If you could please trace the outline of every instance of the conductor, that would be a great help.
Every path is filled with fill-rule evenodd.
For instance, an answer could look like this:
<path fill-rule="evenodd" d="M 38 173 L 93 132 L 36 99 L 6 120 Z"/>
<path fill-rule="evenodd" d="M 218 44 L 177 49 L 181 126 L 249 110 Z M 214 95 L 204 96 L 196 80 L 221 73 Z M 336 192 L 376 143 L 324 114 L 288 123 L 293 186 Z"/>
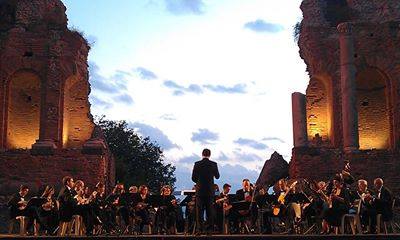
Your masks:
<path fill-rule="evenodd" d="M 207 229 L 207 234 L 211 234 L 213 230 L 214 222 L 213 203 L 215 195 L 214 182 L 214 176 L 217 180 L 220 176 L 219 173 L 217 163 L 210 160 L 211 152 L 209 149 L 204 149 L 202 152 L 203 159 L 195 163 L 192 174 L 192 181 L 196 183 L 196 219 L 197 233 L 199 233 L 200 221 L 204 215 L 204 210 L 206 211 Z"/>

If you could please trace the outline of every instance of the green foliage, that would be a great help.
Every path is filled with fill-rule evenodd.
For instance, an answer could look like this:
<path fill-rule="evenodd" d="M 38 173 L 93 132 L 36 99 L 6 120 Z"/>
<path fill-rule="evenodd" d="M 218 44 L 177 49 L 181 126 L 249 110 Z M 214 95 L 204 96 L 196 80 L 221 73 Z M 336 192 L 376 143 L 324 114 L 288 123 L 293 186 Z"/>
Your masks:
<path fill-rule="evenodd" d="M 159 145 L 151 141 L 149 137 L 143 137 L 137 134 L 133 129 L 129 127 L 126 121 L 118 121 L 106 120 L 104 116 L 96 121 L 97 123 L 102 129 L 109 147 L 115 159 L 116 171 L 116 180 L 123 183 L 128 186 L 130 185 L 134 185 L 138 186 L 142 184 L 148 185 L 151 191 L 158 192 L 161 186 L 165 184 L 173 186 L 176 180 L 174 175 L 175 167 L 170 164 L 165 164 L 163 152 Z"/>

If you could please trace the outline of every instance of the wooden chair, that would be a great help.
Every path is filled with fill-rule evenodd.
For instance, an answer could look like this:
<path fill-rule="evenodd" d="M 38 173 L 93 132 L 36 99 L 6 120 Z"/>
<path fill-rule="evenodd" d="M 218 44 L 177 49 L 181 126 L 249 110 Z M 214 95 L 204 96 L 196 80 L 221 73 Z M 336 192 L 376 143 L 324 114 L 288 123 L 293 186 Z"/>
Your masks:
<path fill-rule="evenodd" d="M 79 236 L 83 236 L 85 231 L 84 232 L 85 228 L 83 223 L 83 219 L 82 216 L 78 215 L 73 215 L 72 222 L 71 222 L 70 235 Z"/>
<path fill-rule="evenodd" d="M 350 214 L 346 214 L 342 217 L 341 224 L 341 233 L 344 234 L 345 234 L 345 229 L 346 221 L 347 219 L 349 223 L 352 231 L 353 236 L 354 235 L 358 232 L 359 234 L 363 234 L 362 230 L 360 217 L 361 205 L 361 200 L 357 200 L 355 201 L 356 213 Z"/>
<path fill-rule="evenodd" d="M 19 235 L 22 236 L 26 236 L 27 234 L 27 225 L 28 217 L 24 216 L 17 216 L 16 218 L 12 219 L 9 225 L 9 228 L 8 233 L 11 234 L 13 233 L 14 225 L 17 221 L 19 224 Z M 38 236 L 39 234 L 39 225 L 35 219 L 33 223 L 34 232 L 34 236 Z"/>

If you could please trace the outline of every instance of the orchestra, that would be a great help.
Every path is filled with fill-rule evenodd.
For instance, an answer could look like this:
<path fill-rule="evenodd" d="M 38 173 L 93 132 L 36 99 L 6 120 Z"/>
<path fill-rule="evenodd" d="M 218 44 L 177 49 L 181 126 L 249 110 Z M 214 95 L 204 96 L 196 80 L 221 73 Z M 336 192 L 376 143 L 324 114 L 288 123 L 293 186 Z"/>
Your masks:
<path fill-rule="evenodd" d="M 10 218 L 14 219 L 18 216 L 25 216 L 28 220 L 27 228 L 28 234 L 32 234 L 33 220 L 40 227 L 40 235 L 59 235 L 61 223 L 70 223 L 75 215 L 80 215 L 83 223 L 83 232 L 87 235 L 118 234 L 142 234 L 146 233 L 167 235 L 176 234 L 197 234 L 198 229 L 211 232 L 211 234 L 239 234 L 306 233 L 307 227 L 314 225 L 316 234 L 329 234 L 340 227 L 344 214 L 359 214 L 363 233 L 377 233 L 377 216 L 380 215 L 386 222 L 393 218 L 393 206 L 394 197 L 381 178 L 376 178 L 371 189 L 365 179 L 354 181 L 347 163 L 345 170 L 336 174 L 331 181 L 313 181 L 309 182 L 305 179 L 281 179 L 271 186 L 257 186 L 252 184 L 249 179 L 243 179 L 241 188 L 231 193 L 231 184 L 224 184 L 221 192 L 213 185 L 212 189 L 214 193 L 210 197 L 209 190 L 204 190 L 203 199 L 196 197 L 198 186 L 187 192 L 186 198 L 182 201 L 173 194 L 173 187 L 168 185 L 160 186 L 160 189 L 149 189 L 146 185 L 130 186 L 126 193 L 124 183 L 117 183 L 108 195 L 104 183 L 97 183 L 92 190 L 81 180 L 74 181 L 73 177 L 67 176 L 63 178 L 61 190 L 57 196 L 54 186 L 43 186 L 36 197 L 27 198 L 29 188 L 23 184 L 17 193 L 13 195 L 8 204 L 10 211 Z M 196 211 L 197 201 L 209 198 L 213 199 L 208 211 L 214 212 L 206 222 Z M 213 224 L 206 227 L 195 224 Z M 183 227 L 185 220 L 189 223 L 187 227 Z"/>

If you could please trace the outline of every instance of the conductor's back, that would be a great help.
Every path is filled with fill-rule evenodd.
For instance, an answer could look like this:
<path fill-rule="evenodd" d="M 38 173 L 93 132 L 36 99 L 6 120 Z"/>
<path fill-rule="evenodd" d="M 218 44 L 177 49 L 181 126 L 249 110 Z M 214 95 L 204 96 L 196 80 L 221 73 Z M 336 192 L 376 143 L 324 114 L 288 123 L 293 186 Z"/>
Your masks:
<path fill-rule="evenodd" d="M 215 193 L 214 184 L 214 178 L 219 179 L 219 173 L 217 163 L 210 160 L 211 152 L 209 149 L 204 149 L 202 153 L 203 159 L 195 163 L 192 174 L 192 181 L 196 183 L 196 217 L 197 227 L 196 232 L 199 233 L 200 231 L 201 219 L 204 214 L 204 210 L 206 210 L 207 223 L 208 223 L 206 228 L 208 233 L 211 234 L 213 230 L 214 225 L 213 208 L 214 197 Z"/>
<path fill-rule="evenodd" d="M 192 174 L 192 181 L 196 183 L 196 195 L 199 196 L 214 196 L 215 191 L 214 186 L 214 178 L 218 179 L 220 175 L 218 170 L 217 163 L 213 161 L 209 160 L 209 155 L 203 153 L 203 159 L 195 163 Z"/>

